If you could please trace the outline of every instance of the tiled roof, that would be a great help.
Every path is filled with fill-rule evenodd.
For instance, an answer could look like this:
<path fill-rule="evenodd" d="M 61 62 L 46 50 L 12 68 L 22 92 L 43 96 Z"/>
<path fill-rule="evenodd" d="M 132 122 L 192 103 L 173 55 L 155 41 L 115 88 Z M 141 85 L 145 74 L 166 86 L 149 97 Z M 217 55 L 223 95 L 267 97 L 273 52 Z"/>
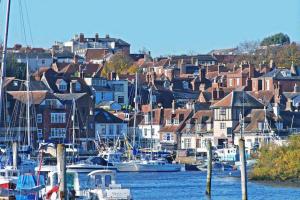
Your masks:
<path fill-rule="evenodd" d="M 232 91 L 232 92 L 216 103 L 212 105 L 213 109 L 215 107 L 245 107 L 262 108 L 263 106 L 264 105 L 257 100 L 257 99 L 247 92 L 241 91 Z"/>
<path fill-rule="evenodd" d="M 77 100 L 84 96 L 85 95 L 87 94 L 85 93 L 71 93 L 61 94 L 55 93 L 54 96 L 55 96 L 59 99 L 63 101 L 72 101 L 73 99 Z"/>
<path fill-rule="evenodd" d="M 95 118 L 95 123 L 112 124 L 119 123 L 123 123 L 125 122 L 121 119 L 117 117 L 111 113 L 107 111 L 106 111 L 103 109 L 98 109 L 94 112 L 96 113 Z"/>
<path fill-rule="evenodd" d="M 49 98 L 53 99 L 57 99 L 58 98 L 51 93 L 47 91 L 32 91 L 29 93 L 30 99 L 30 100 L 33 104 L 37 105 L 41 103 L 44 100 Z M 19 101 L 25 104 L 27 103 L 27 92 L 25 91 L 8 91 L 7 93 L 13 97 L 14 99 Z"/>
<path fill-rule="evenodd" d="M 109 53 L 109 49 L 100 49 L 90 48 L 92 49 L 87 49 L 86 51 L 85 58 L 86 56 L 86 61 L 89 62 L 91 60 L 98 60 L 102 59 Z"/>

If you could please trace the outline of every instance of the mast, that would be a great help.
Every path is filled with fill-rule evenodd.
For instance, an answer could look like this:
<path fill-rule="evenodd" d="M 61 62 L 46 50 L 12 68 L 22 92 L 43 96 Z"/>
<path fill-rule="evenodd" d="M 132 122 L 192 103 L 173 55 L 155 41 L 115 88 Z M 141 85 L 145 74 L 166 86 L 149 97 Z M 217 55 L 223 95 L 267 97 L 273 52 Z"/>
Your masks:
<path fill-rule="evenodd" d="M 3 104 L 4 100 L 3 95 L 4 97 L 4 93 L 3 89 L 6 70 L 6 60 L 7 46 L 8 36 L 9 26 L 10 8 L 11 0 L 8 0 L 7 5 L 6 22 L 5 28 L 4 41 L 3 46 L 2 59 L 1 63 L 0 80 L 0 113 L 2 113 Z"/>
<path fill-rule="evenodd" d="M 28 62 L 28 58 L 27 57 L 26 72 L 26 95 L 27 99 L 26 108 L 27 127 L 27 144 L 29 148 L 31 145 L 31 141 L 30 124 L 30 94 L 29 96 L 30 89 L 29 91 L 30 83 L 29 66 Z M 30 154 L 28 154 L 28 159 L 30 159 Z"/>
<path fill-rule="evenodd" d="M 138 91 L 137 87 L 138 83 L 138 76 L 136 71 L 135 78 L 135 96 L 134 100 L 135 102 L 134 117 L 134 125 L 133 140 L 133 148 L 135 148 L 136 136 L 136 123 L 138 108 Z"/>
<path fill-rule="evenodd" d="M 73 98 L 72 103 L 73 104 L 72 107 L 72 122 L 73 120 L 72 129 L 72 135 L 73 151 L 73 158 L 74 160 L 75 152 L 75 117 L 76 107 L 75 98 Z"/>
<path fill-rule="evenodd" d="M 150 129 L 151 141 L 150 145 L 151 151 L 151 161 L 153 158 L 153 138 L 152 123 L 152 85 L 150 88 L 150 103 L 149 101 L 150 105 Z"/>

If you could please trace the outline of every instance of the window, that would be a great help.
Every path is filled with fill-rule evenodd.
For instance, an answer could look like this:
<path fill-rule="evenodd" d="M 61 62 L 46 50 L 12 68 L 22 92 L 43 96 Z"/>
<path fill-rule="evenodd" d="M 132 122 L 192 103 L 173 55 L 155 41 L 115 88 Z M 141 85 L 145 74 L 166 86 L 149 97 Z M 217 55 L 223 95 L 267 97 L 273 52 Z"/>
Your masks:
<path fill-rule="evenodd" d="M 66 122 L 65 113 L 51 113 L 51 123 L 64 123 Z"/>
<path fill-rule="evenodd" d="M 144 128 L 144 136 L 147 137 L 148 133 L 148 129 L 146 128 Z"/>
<path fill-rule="evenodd" d="M 37 123 L 42 123 L 42 114 L 37 114 L 37 118 L 36 119 Z"/>
<path fill-rule="evenodd" d="M 240 84 L 240 80 L 241 79 L 237 78 L 237 86 L 241 85 Z"/>
<path fill-rule="evenodd" d="M 264 127 L 263 126 L 263 122 L 258 122 L 258 130 L 262 131 Z"/>
<path fill-rule="evenodd" d="M 118 103 L 123 104 L 124 102 L 124 96 L 118 96 Z"/>
<path fill-rule="evenodd" d="M 221 122 L 220 125 L 220 129 L 226 129 L 226 123 Z"/>
<path fill-rule="evenodd" d="M 43 138 L 43 133 L 42 129 L 37 129 L 37 135 L 39 139 Z"/>
<path fill-rule="evenodd" d="M 185 149 L 187 149 L 191 148 L 191 139 L 190 138 L 186 138 L 185 140 L 184 138 L 184 145 Z"/>
<path fill-rule="evenodd" d="M 189 89 L 189 83 L 185 81 L 182 82 L 183 86 L 183 89 Z"/>
<path fill-rule="evenodd" d="M 81 90 L 81 86 L 80 83 L 76 82 L 75 87 L 75 89 L 77 92 Z"/>
<path fill-rule="evenodd" d="M 270 90 L 270 80 L 266 80 L 266 90 Z"/>
<path fill-rule="evenodd" d="M 225 108 L 221 108 L 220 111 L 220 115 L 224 116 L 225 114 L 226 116 L 226 109 Z"/>
<path fill-rule="evenodd" d="M 67 89 L 67 85 L 63 84 L 60 84 L 59 86 L 59 90 L 62 91 L 66 91 Z"/>
<path fill-rule="evenodd" d="M 45 60 L 43 58 L 41 62 L 43 64 L 45 64 Z"/>
<path fill-rule="evenodd" d="M 173 141 L 173 135 L 170 133 L 165 133 L 163 136 L 163 140 L 166 141 Z"/>
<path fill-rule="evenodd" d="M 51 128 L 50 137 L 53 138 L 65 138 L 66 130 L 65 128 Z"/>
<path fill-rule="evenodd" d="M 177 125 L 179 124 L 179 120 L 178 119 L 174 119 L 174 124 Z"/>
<path fill-rule="evenodd" d="M 166 125 L 172 125 L 172 121 L 173 120 L 170 119 L 166 120 Z"/>
<path fill-rule="evenodd" d="M 229 79 L 229 86 L 233 86 L 233 80 L 231 79 Z"/>

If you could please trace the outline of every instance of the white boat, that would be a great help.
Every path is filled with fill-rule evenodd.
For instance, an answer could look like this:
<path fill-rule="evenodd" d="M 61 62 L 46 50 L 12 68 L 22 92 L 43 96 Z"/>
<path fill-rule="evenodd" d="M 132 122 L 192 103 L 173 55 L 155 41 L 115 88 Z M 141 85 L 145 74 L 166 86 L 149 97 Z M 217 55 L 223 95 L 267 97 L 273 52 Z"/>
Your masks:
<path fill-rule="evenodd" d="M 120 184 L 116 184 L 115 177 L 115 171 L 111 170 L 97 170 L 89 173 L 89 174 L 77 172 L 76 171 L 72 172 L 67 172 L 67 177 L 66 175 L 67 180 L 68 194 L 69 199 L 73 198 L 77 199 L 88 200 L 132 200 L 131 194 L 129 189 L 123 189 Z M 48 175 L 47 183 L 45 189 L 42 190 L 42 197 L 48 199 L 53 200 L 57 200 L 57 191 L 58 187 L 57 172 L 52 170 Z"/>
<path fill-rule="evenodd" d="M 0 190 L 3 189 L 15 189 L 17 183 L 18 177 L 20 174 L 19 170 L 8 166 L 3 169 L 0 169 Z"/>
<path fill-rule="evenodd" d="M 169 163 L 163 160 L 148 160 L 150 161 L 144 160 L 131 160 L 131 161 L 116 163 L 114 163 L 114 164 L 119 172 L 175 172 L 182 171 L 182 170 L 184 167 L 184 165 L 178 164 Z"/>

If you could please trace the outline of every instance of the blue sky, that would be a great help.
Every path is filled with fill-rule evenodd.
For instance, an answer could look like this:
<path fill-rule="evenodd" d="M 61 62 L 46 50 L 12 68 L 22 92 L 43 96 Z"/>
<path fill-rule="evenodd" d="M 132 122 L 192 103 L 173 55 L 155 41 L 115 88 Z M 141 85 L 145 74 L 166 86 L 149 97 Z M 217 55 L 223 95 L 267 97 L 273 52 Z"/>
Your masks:
<path fill-rule="evenodd" d="M 293 41 L 300 41 L 300 0 L 294 0 L 283 1 L 279 0 L 165 0 L 72 0 L 13 0 L 12 4 L 11 25 L 9 44 L 20 43 L 25 43 L 21 19 L 19 2 L 22 2 L 24 20 L 30 22 L 31 30 L 26 22 L 25 29 L 27 44 L 37 46 L 50 47 L 54 41 L 64 41 L 72 38 L 74 34 L 82 32 L 86 35 L 92 36 L 97 32 L 101 35 L 109 34 L 113 37 L 119 37 L 131 43 L 133 53 L 143 48 L 150 49 L 153 55 L 163 55 L 188 53 L 204 53 L 216 48 L 228 48 L 233 47 L 244 41 L 258 40 L 277 32 L 287 33 Z M 2 0 L 0 14 L 1 39 L 3 27 L 3 3 L 7 0 Z M 29 29 L 31 31 L 33 39 L 31 42 Z M 26 12 L 25 1 L 28 9 L 28 18 Z"/>

